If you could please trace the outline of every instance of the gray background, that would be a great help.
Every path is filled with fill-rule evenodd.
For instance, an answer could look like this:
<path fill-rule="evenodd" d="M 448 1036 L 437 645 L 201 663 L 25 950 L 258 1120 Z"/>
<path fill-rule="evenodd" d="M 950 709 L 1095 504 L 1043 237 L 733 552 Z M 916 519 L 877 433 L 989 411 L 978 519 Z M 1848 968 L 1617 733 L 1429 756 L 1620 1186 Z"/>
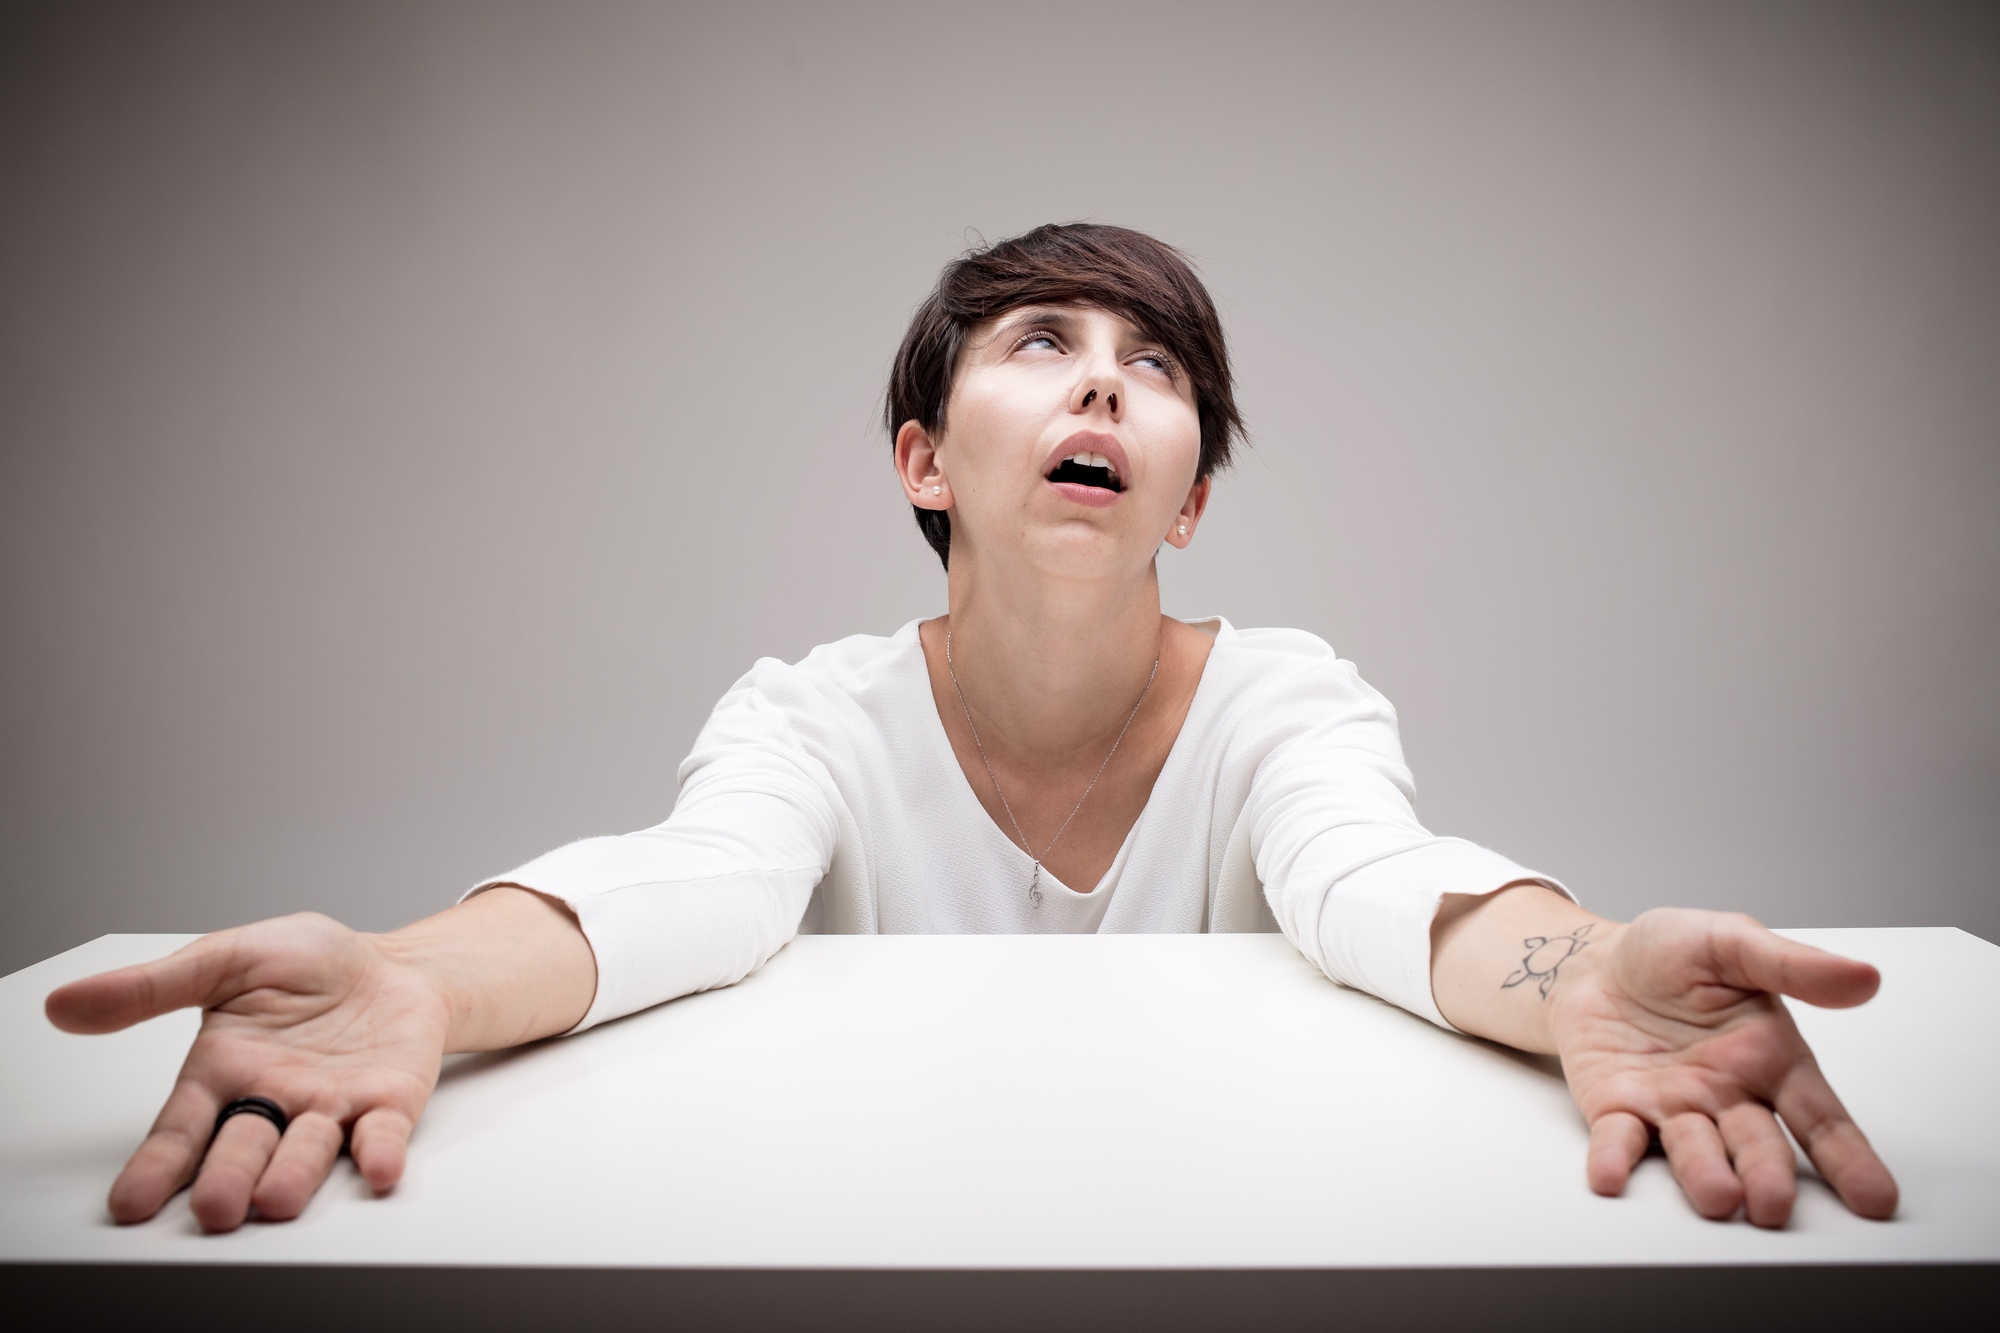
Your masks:
<path fill-rule="evenodd" d="M 1556 873 L 1612 914 L 1670 902 L 1745 908 L 1776 924 L 1956 924 L 2000 939 L 2000 12 L 1914 5 L 686 6 L 346 4 L 8 6 L 0 25 L 0 796 L 6 969 L 109 930 L 196 930 L 308 906 L 384 929 L 561 840 L 654 823 L 672 803 L 675 766 L 713 700 L 752 660 L 941 610 L 944 583 L 899 497 L 873 417 L 895 340 L 941 263 L 968 243 L 1053 219 L 1107 219 L 1157 232 L 1199 258 L 1231 330 L 1256 447 L 1223 486 L 1193 551 L 1162 556 L 1169 610 L 1320 632 L 1400 705 L 1426 819 Z"/>

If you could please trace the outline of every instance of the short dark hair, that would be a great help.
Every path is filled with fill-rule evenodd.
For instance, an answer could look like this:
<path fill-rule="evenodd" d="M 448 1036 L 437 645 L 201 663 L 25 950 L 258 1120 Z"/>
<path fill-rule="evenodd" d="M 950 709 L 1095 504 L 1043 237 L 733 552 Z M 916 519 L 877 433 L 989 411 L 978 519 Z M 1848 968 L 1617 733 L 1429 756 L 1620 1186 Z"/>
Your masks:
<path fill-rule="evenodd" d="M 934 436 L 942 431 L 957 364 L 969 334 L 982 323 L 1024 304 L 1090 305 L 1115 313 L 1163 344 L 1192 382 L 1200 428 L 1199 479 L 1226 467 L 1243 426 L 1233 395 L 1233 379 L 1221 324 L 1209 294 L 1181 251 L 1139 231 L 1101 223 L 1044 224 L 1022 235 L 968 251 L 948 265 L 910 323 L 891 370 L 883 419 L 892 441 L 903 423 L 913 419 Z M 913 507 L 920 531 L 948 568 L 951 526 L 946 512 Z"/>

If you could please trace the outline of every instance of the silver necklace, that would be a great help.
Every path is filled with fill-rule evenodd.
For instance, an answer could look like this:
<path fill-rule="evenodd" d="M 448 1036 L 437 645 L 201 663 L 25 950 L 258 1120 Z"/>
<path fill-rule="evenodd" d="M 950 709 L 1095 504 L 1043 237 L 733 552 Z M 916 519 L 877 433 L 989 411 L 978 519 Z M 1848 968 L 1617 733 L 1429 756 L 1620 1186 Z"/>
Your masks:
<path fill-rule="evenodd" d="M 1157 655 L 1146 684 L 1113 745 L 1077 803 L 1040 856 L 1034 854 L 1030 843 L 1001 788 L 979 736 L 953 665 L 951 648 L 952 632 L 948 625 L 945 649 L 947 668 L 969 729 L 995 791 L 1016 831 L 1022 850 L 1031 857 L 1035 867 L 1027 893 L 1032 905 L 1038 909 L 1042 900 L 1039 881 L 1042 864 L 1078 813 L 1117 750 L 1156 678 L 1159 664 Z"/>

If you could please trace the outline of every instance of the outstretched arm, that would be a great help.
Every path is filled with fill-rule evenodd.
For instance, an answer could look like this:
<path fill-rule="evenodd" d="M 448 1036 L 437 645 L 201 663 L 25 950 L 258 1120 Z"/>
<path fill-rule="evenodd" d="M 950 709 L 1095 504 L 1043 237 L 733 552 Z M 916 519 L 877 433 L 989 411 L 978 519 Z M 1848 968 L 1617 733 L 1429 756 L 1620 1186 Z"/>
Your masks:
<path fill-rule="evenodd" d="M 1656 1132 L 1688 1200 L 1706 1217 L 1727 1218 L 1743 1207 L 1753 1224 L 1782 1226 L 1797 1195 L 1793 1154 L 1780 1118 L 1847 1205 L 1862 1216 L 1886 1219 L 1897 1207 L 1896 1184 L 1827 1083 L 1779 997 L 1788 996 L 1822 1007 L 1851 1007 L 1869 1000 L 1880 983 L 1874 967 L 1780 938 L 1744 915 L 1659 909 L 1624 925 L 1599 918 L 1543 887 L 1523 884 L 1486 897 L 1448 895 L 1433 927 L 1433 994 L 1445 1018 L 1464 1031 L 1529 1051 L 1556 1054 L 1592 1133 L 1587 1172 L 1593 1190 L 1615 1196 Z"/>
<path fill-rule="evenodd" d="M 49 1020 L 67 1032 L 103 1034 L 186 1006 L 204 1009 L 202 1026 L 156 1124 L 112 1187 L 109 1211 L 121 1224 L 146 1220 L 193 1178 L 192 1210 L 205 1231 L 239 1227 L 252 1207 L 271 1220 L 297 1216 L 320 1185 L 346 1141 L 370 1186 L 384 1192 L 402 1175 L 408 1141 L 449 1052 L 497 1049 L 565 1031 L 581 1020 L 593 997 L 597 973 L 591 948 L 567 908 L 529 891 L 500 887 L 386 936 L 357 933 L 321 915 L 301 914 L 208 935 L 163 960 L 78 980 L 51 993 L 45 1005 Z M 291 1118 L 281 1139 L 270 1120 L 237 1114 L 210 1138 L 219 1108 L 242 1096 L 265 1096 Z"/>

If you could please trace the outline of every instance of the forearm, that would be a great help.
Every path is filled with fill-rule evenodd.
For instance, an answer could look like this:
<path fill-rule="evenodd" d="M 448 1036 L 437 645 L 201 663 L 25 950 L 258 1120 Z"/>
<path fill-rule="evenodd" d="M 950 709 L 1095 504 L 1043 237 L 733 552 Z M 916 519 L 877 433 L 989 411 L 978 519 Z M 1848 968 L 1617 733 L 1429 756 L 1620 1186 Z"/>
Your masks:
<path fill-rule="evenodd" d="M 520 888 L 498 887 L 390 934 L 372 937 L 375 945 L 392 962 L 418 970 L 434 985 L 449 1014 L 447 1052 L 500 1049 L 564 1032 L 581 1020 L 593 1000 L 598 976 L 594 955 L 574 915 L 559 902 Z"/>
<path fill-rule="evenodd" d="M 1557 1049 L 1549 1026 L 1553 998 L 1579 974 L 1594 967 L 1621 926 L 1590 913 L 1553 891 L 1534 884 L 1520 884 L 1487 896 L 1447 895 L 1433 924 L 1431 978 L 1434 998 L 1445 1018 L 1460 1030 L 1525 1050 L 1552 1054 Z"/>

